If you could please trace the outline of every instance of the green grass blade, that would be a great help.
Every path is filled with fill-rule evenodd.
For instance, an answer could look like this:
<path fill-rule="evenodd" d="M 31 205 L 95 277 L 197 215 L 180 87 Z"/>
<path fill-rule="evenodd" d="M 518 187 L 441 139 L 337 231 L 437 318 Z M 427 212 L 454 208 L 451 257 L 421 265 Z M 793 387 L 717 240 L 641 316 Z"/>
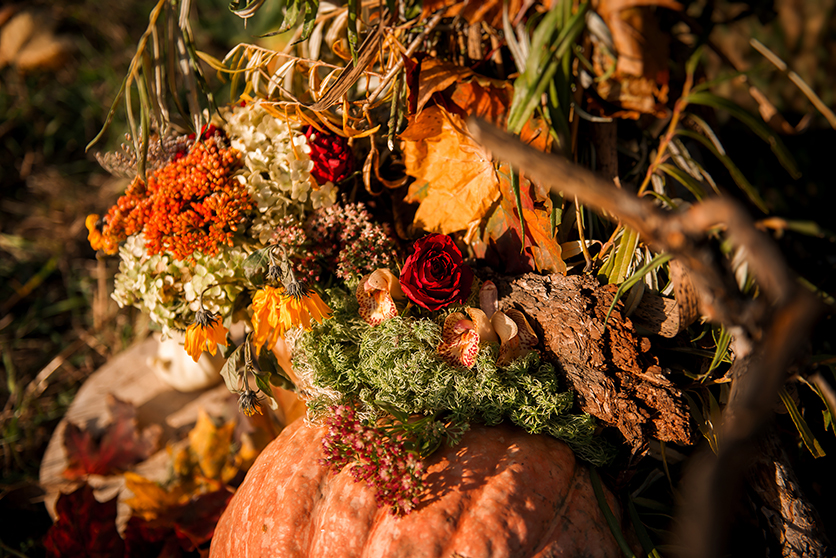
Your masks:
<path fill-rule="evenodd" d="M 827 393 L 833 394 L 833 390 L 822 376 L 818 373 L 811 377 L 811 382 L 802 376 L 798 376 L 800 380 L 817 394 L 826 407 L 823 411 L 824 425 L 825 432 L 829 429 L 836 433 L 836 427 L 834 427 L 833 421 L 836 416 L 836 398 L 827 397 Z"/>
<path fill-rule="evenodd" d="M 594 467 L 590 467 L 590 478 L 598 505 L 604 515 L 608 525 L 621 550 L 625 557 L 632 558 L 636 557 L 626 540 L 621 528 L 618 523 L 607 502 L 603 490 L 599 475 Z"/>
<path fill-rule="evenodd" d="M 354 65 L 358 66 L 358 56 L 357 47 L 358 43 L 357 18 L 359 7 L 357 0 L 348 0 L 347 11 L 348 9 L 347 33 L 348 41 Z"/>
<path fill-rule="evenodd" d="M 140 114 L 141 132 L 140 147 L 137 159 L 137 171 L 139 176 L 143 181 L 147 182 L 146 171 L 146 165 L 149 145 L 150 127 L 150 114 L 151 104 L 146 84 L 146 67 L 143 63 L 142 68 L 142 74 L 137 81 L 137 85 L 140 101 Z"/>
<path fill-rule="evenodd" d="M 617 303 L 624 294 L 644 277 L 644 275 L 666 263 L 672 258 L 672 254 L 659 254 L 649 262 L 638 270 L 628 279 L 622 283 L 616 293 L 605 318 L 604 325 L 605 329 L 612 311 Z"/>
<path fill-rule="evenodd" d="M 727 356 L 730 344 L 733 336 L 727 331 L 725 327 L 721 325 L 719 338 L 716 342 L 716 350 L 709 367 L 707 371 L 703 376 L 703 380 L 709 377 L 714 370 L 723 362 L 728 360 Z"/>
<path fill-rule="evenodd" d="M 761 120 L 746 111 L 734 102 L 709 92 L 700 91 L 691 94 L 686 98 L 687 102 L 726 111 L 752 130 L 755 134 L 768 143 L 782 165 L 795 180 L 802 176 L 791 154 L 775 133 Z"/>
<path fill-rule="evenodd" d="M 681 169 L 672 165 L 666 164 L 660 164 L 657 168 L 684 185 L 698 201 L 703 199 L 705 196 L 705 191 L 702 184 L 692 176 Z"/>
<path fill-rule="evenodd" d="M 612 270 L 608 277 L 608 284 L 620 284 L 626 279 L 631 265 L 635 256 L 635 252 L 638 245 L 639 237 L 638 232 L 626 226 L 622 235 L 615 253 L 612 257 L 614 258 L 614 265 Z"/>
<path fill-rule="evenodd" d="M 559 7 L 554 9 L 544 18 L 535 31 L 525 71 L 515 80 L 513 98 L 508 118 L 508 130 L 512 133 L 519 133 L 525 123 L 531 116 L 539 102 L 543 93 L 555 74 L 564 56 L 571 55 L 573 43 L 585 26 L 585 14 L 589 4 L 582 4 L 567 24 L 558 34 L 555 40 L 551 41 L 557 26 Z"/>
<path fill-rule="evenodd" d="M 633 499 L 628 496 L 625 499 L 627 503 L 628 512 L 633 526 L 640 543 L 645 553 L 648 558 L 662 558 L 651 540 L 643 523 L 640 518 L 633 502 Z"/>
<path fill-rule="evenodd" d="M 756 189 L 734 163 L 729 156 L 720 152 L 710 140 L 702 135 L 692 131 L 680 128 L 676 131 L 677 135 L 691 138 L 696 140 L 703 144 L 714 156 L 720 160 L 727 169 L 735 182 L 744 192 L 753 204 L 765 213 L 769 213 L 766 203 Z"/>
<path fill-rule="evenodd" d="M 809 426 L 795 404 L 792 398 L 783 386 L 779 393 L 780 398 L 787 410 L 801 437 L 804 444 L 815 458 L 824 457 L 826 454 L 810 429 Z"/>

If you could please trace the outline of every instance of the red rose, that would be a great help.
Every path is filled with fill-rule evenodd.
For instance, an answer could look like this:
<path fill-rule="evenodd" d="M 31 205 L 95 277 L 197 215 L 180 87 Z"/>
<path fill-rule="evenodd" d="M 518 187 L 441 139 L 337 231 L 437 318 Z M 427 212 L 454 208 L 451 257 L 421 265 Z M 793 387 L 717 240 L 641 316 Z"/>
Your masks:
<path fill-rule="evenodd" d="M 354 158 L 346 138 L 336 135 L 319 132 L 309 125 L 305 133 L 310 150 L 310 157 L 314 164 L 311 174 L 320 185 L 330 182 L 336 184 L 346 179 L 354 170 Z"/>
<path fill-rule="evenodd" d="M 443 308 L 455 302 L 464 302 L 469 296 L 473 279 L 473 273 L 469 266 L 463 263 L 462 254 L 450 237 L 439 234 L 432 234 L 414 242 L 415 252 L 406 260 L 399 278 L 401 287 L 408 298 L 423 308 L 433 311 Z"/>

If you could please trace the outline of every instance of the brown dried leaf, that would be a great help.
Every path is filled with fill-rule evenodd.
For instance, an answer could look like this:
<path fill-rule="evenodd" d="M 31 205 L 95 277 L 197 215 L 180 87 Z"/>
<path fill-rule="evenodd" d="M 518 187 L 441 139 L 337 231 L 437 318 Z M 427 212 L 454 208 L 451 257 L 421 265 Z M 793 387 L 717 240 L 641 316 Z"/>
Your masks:
<path fill-rule="evenodd" d="M 669 72 L 668 67 L 668 37 L 660 28 L 654 12 L 654 7 L 662 7 L 678 11 L 682 9 L 682 4 L 672 0 L 599 0 L 595 8 L 607 25 L 612 35 L 614 47 L 618 57 L 614 75 L 598 84 L 597 91 L 602 98 L 619 105 L 627 111 L 616 115 L 637 118 L 639 113 L 647 113 L 662 116 L 665 111 L 664 105 L 667 101 Z M 596 44 L 593 61 L 597 75 L 604 75 L 611 62 Z"/>
<path fill-rule="evenodd" d="M 446 8 L 445 17 L 452 17 L 459 16 L 463 18 L 470 24 L 485 22 L 494 28 L 501 29 L 502 23 L 502 8 L 503 2 L 499 0 L 424 0 L 423 4 L 422 19 L 429 17 L 442 8 Z M 521 9 L 523 2 L 519 0 L 510 0 L 507 12 L 513 16 Z"/>

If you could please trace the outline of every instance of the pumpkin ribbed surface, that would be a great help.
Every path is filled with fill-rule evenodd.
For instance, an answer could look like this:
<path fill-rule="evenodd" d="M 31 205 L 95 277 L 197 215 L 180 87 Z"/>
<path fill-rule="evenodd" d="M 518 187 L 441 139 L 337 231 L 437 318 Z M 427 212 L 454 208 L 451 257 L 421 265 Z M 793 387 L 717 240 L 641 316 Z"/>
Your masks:
<path fill-rule="evenodd" d="M 415 512 L 399 518 L 376 506 L 373 489 L 354 481 L 347 468 L 336 474 L 321 463 L 324 429 L 307 426 L 300 419 L 288 427 L 259 456 L 216 527 L 210 558 L 383 557 L 413 558 L 450 557 L 474 558 L 617 557 L 621 554 L 596 501 L 587 469 L 578 463 L 570 449 L 560 441 L 544 435 L 530 435 L 513 426 L 473 427 L 456 447 L 441 447 L 426 463 L 425 481 L 428 489 Z M 613 497 L 607 494 L 611 509 L 618 515 Z"/>

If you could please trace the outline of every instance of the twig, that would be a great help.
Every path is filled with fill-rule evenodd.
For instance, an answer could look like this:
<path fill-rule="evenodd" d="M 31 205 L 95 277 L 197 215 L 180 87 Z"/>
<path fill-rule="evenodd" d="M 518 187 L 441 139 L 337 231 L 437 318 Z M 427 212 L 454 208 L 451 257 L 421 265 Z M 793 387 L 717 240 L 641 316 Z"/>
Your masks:
<path fill-rule="evenodd" d="M 370 95 L 368 99 L 368 104 L 372 104 L 380 94 L 388 85 L 394 77 L 404 66 L 404 58 L 412 55 L 423 42 L 428 34 L 438 25 L 447 9 L 445 9 L 435 15 L 427 24 L 425 28 L 413 41 L 408 48 L 404 56 L 400 58 L 396 64 L 389 71 L 380 84 Z"/>

